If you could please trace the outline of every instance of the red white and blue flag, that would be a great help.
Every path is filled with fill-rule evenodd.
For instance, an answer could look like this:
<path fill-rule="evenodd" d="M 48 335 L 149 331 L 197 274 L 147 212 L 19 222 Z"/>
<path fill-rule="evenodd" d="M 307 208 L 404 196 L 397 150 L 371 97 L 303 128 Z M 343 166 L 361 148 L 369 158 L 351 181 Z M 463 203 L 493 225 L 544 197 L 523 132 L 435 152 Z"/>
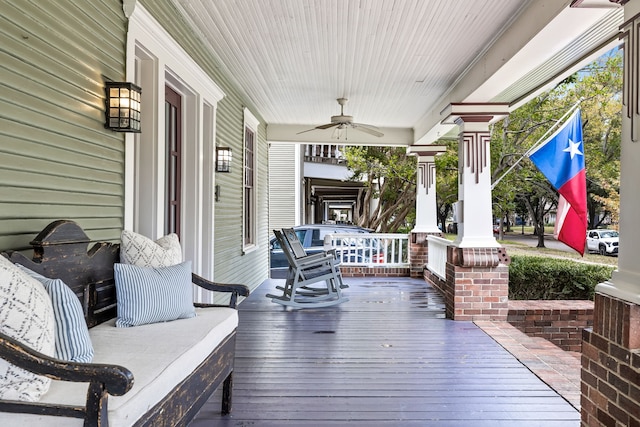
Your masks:
<path fill-rule="evenodd" d="M 586 201 L 586 178 L 581 114 L 578 108 L 567 121 L 550 137 L 530 153 L 529 157 L 535 165 L 545 176 L 559 193 L 559 198 L 554 235 L 559 240 L 583 255 L 585 247 L 587 224 Z"/>

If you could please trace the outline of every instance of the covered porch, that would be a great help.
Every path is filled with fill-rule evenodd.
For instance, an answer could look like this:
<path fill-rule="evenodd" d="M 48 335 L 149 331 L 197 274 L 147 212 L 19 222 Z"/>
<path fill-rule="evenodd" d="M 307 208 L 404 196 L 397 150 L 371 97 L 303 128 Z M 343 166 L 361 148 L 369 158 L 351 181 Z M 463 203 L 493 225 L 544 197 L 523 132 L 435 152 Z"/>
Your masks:
<path fill-rule="evenodd" d="M 233 412 L 225 418 L 219 414 L 220 395 L 214 395 L 190 426 L 228 426 L 249 425 L 272 426 L 391 426 L 404 425 L 437 426 L 575 426 L 579 425 L 579 358 L 568 352 L 563 359 L 557 354 L 563 350 L 553 349 L 510 328 L 506 322 L 473 322 L 445 319 L 444 301 L 440 294 L 422 279 L 412 278 L 347 278 L 349 302 L 329 308 L 300 310 L 286 310 L 265 298 L 282 280 L 267 280 L 240 304 L 240 321 L 235 362 Z M 575 383 L 568 372 L 573 370 Z"/>

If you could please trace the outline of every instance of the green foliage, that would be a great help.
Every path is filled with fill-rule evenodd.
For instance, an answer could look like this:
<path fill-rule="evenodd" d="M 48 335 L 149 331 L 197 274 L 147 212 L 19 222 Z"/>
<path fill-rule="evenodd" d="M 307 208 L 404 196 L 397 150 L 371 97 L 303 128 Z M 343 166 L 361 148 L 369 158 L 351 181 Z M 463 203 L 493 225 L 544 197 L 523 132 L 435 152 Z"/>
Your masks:
<path fill-rule="evenodd" d="M 415 156 L 407 156 L 405 147 L 365 146 L 349 146 L 344 149 L 348 169 L 352 172 L 351 180 L 362 181 L 364 185 L 364 189 L 359 196 L 357 202 L 354 221 L 358 225 L 381 232 L 395 232 L 413 228 L 415 219 L 415 204 L 417 160 Z M 372 205 L 373 199 L 378 199 L 376 204 Z"/>
<path fill-rule="evenodd" d="M 539 96 L 511 113 L 507 118 L 493 126 L 491 140 L 492 182 L 500 177 L 537 142 L 542 141 L 545 134 L 579 99 L 583 122 L 583 147 L 586 165 L 589 220 L 589 228 L 596 228 L 603 217 L 616 222 L 619 208 L 619 164 L 621 135 L 622 51 L 613 50 L 562 82 L 552 90 Z M 494 214 L 499 217 L 513 212 L 515 206 L 524 205 L 537 228 L 541 229 L 546 213 L 553 209 L 557 201 L 557 193 L 526 157 L 493 189 Z M 538 245 L 545 246 L 541 238 Z"/>
<path fill-rule="evenodd" d="M 594 294 L 594 289 L 596 285 L 610 279 L 614 267 L 576 262 L 571 260 L 534 256 L 519 256 L 512 256 L 509 268 L 509 299 L 516 300 L 593 300 Z"/>
<path fill-rule="evenodd" d="M 439 145 L 446 145 L 447 149 L 444 153 L 435 157 L 436 175 L 436 188 L 437 210 L 438 222 L 441 226 L 442 230 L 446 230 L 446 220 L 452 212 L 452 205 L 458 198 L 458 140 L 442 140 L 435 143 Z"/>

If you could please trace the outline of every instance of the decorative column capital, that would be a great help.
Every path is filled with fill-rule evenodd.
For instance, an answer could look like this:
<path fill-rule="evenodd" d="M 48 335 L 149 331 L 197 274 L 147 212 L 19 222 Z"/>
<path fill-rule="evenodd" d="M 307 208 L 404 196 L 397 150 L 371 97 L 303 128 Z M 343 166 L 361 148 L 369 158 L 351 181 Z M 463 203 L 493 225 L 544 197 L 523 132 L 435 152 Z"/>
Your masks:
<path fill-rule="evenodd" d="M 420 162 L 420 157 L 433 157 L 439 154 L 446 152 L 448 146 L 442 145 L 414 145 L 407 147 L 406 151 L 407 155 L 414 155 L 418 157 Z"/>
<path fill-rule="evenodd" d="M 499 103 L 452 103 L 442 112 L 445 116 L 444 123 L 456 123 L 460 129 L 459 135 L 458 178 L 458 205 L 456 221 L 458 225 L 458 235 L 454 244 L 460 247 L 473 248 L 489 248 L 500 247 L 492 232 L 491 178 L 490 173 L 490 131 L 489 127 L 492 122 L 508 115 L 509 111 L 509 104 Z"/>
<path fill-rule="evenodd" d="M 417 145 L 407 147 L 407 154 L 417 156 L 418 158 L 416 181 L 416 222 L 412 233 L 439 233 L 437 214 L 436 187 L 435 189 L 436 175 L 435 156 L 446 151 L 447 147 L 443 145 Z"/>
<path fill-rule="evenodd" d="M 460 125 L 468 123 L 481 123 L 488 124 L 499 120 L 509 115 L 509 104 L 505 103 L 450 103 L 440 114 L 445 117 L 442 121 L 443 124 L 456 124 Z"/>

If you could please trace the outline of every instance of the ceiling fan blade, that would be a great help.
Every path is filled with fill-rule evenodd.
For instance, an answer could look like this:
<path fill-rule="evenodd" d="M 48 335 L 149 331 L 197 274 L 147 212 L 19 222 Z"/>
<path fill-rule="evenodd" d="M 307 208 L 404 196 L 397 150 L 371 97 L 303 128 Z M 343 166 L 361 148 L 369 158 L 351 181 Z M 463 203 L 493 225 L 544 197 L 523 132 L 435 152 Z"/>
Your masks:
<path fill-rule="evenodd" d="M 315 129 L 327 129 L 333 127 L 338 126 L 341 124 L 339 123 L 328 123 L 330 124 L 321 125 L 316 127 Z"/>
<path fill-rule="evenodd" d="M 322 125 L 296 133 L 299 134 L 300 134 L 315 130 L 321 130 L 326 129 L 340 125 L 340 123 L 331 123 L 323 125 Z"/>
<path fill-rule="evenodd" d="M 307 129 L 307 130 L 296 133 L 297 135 L 308 132 L 315 130 L 317 129 L 315 128 L 310 128 L 312 129 Z"/>
<path fill-rule="evenodd" d="M 352 123 L 351 126 L 356 129 L 363 132 L 367 133 L 373 136 L 380 137 L 384 136 L 384 134 L 376 129 L 375 127 L 369 125 L 365 125 L 357 123 Z"/>

